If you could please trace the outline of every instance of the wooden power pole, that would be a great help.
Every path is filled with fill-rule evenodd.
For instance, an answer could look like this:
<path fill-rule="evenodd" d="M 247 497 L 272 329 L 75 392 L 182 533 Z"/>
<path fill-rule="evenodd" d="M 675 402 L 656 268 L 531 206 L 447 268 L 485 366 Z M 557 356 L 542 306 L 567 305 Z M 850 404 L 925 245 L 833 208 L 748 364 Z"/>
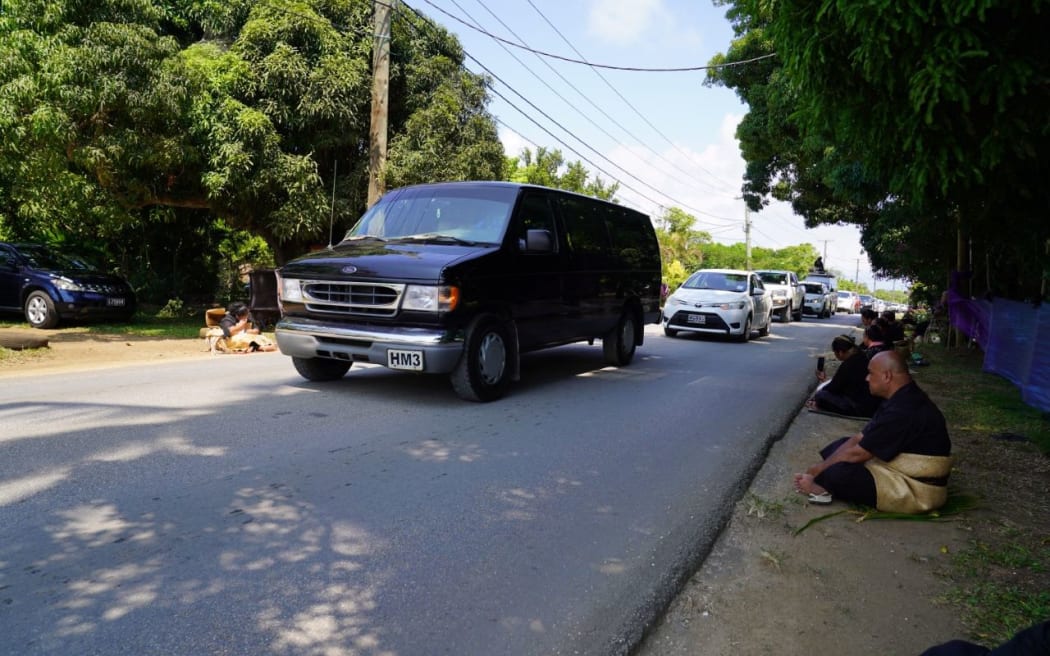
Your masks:
<path fill-rule="evenodd" d="M 387 154 L 388 110 L 391 20 L 392 9 L 396 0 L 375 0 L 374 17 L 373 82 L 371 110 L 369 180 L 367 204 L 370 208 L 382 195 L 385 191 L 382 180 Z"/>

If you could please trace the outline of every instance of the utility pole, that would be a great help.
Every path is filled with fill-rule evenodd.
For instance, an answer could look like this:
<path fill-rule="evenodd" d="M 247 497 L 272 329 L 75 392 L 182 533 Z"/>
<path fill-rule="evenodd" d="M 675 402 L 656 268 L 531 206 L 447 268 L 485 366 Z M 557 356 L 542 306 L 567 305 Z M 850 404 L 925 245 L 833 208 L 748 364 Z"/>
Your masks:
<path fill-rule="evenodd" d="M 746 269 L 750 272 L 752 266 L 751 245 L 751 228 L 750 211 L 745 200 L 745 233 L 746 255 Z"/>
<path fill-rule="evenodd" d="M 382 183 L 382 175 L 385 167 L 387 152 L 388 110 L 390 50 L 391 11 L 397 0 L 375 0 L 374 13 L 373 80 L 371 111 L 369 180 L 367 204 L 370 208 L 382 195 L 385 190 Z"/>
<path fill-rule="evenodd" d="M 860 258 L 856 258 L 856 265 L 855 278 L 854 282 L 859 285 L 859 266 Z"/>

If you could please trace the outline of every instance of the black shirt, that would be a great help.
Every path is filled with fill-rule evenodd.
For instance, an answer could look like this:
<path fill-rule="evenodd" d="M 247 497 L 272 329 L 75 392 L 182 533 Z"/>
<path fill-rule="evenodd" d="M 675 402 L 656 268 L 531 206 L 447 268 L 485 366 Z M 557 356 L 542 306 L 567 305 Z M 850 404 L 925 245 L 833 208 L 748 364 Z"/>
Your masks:
<path fill-rule="evenodd" d="M 840 395 L 849 399 L 855 403 L 859 416 L 871 416 L 879 405 L 881 400 L 871 395 L 866 379 L 867 375 L 868 358 L 863 351 L 858 350 L 839 365 L 833 377 L 823 389 L 830 393 Z"/>
<path fill-rule="evenodd" d="M 883 402 L 870 422 L 864 427 L 859 445 L 883 461 L 890 461 L 902 453 L 936 456 L 949 456 L 951 451 L 951 444 L 943 414 L 914 381 L 902 387 L 891 397 Z"/>

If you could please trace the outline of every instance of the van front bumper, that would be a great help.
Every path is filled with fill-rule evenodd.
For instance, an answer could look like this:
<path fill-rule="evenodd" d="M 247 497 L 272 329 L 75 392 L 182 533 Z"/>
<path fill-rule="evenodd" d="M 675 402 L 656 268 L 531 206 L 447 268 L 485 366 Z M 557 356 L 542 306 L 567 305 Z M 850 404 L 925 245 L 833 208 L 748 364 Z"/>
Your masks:
<path fill-rule="evenodd" d="M 407 327 L 382 327 L 324 322 L 307 318 L 285 317 L 275 327 L 276 342 L 282 354 L 300 358 L 323 358 L 349 362 L 366 362 L 389 367 L 389 351 L 416 351 L 422 353 L 422 369 L 416 370 L 428 373 L 449 373 L 455 368 L 463 352 L 464 345 L 460 336 L 450 337 L 444 330 Z"/>

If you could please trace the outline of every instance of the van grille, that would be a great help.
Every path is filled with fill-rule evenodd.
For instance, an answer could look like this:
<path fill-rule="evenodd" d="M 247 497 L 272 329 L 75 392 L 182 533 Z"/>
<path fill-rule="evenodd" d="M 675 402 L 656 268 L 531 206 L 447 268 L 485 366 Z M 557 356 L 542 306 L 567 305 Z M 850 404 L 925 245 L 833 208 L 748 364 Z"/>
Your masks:
<path fill-rule="evenodd" d="M 306 281 L 301 285 L 308 310 L 314 312 L 346 315 L 392 317 L 397 313 L 404 285 L 398 284 L 383 284 Z"/>

